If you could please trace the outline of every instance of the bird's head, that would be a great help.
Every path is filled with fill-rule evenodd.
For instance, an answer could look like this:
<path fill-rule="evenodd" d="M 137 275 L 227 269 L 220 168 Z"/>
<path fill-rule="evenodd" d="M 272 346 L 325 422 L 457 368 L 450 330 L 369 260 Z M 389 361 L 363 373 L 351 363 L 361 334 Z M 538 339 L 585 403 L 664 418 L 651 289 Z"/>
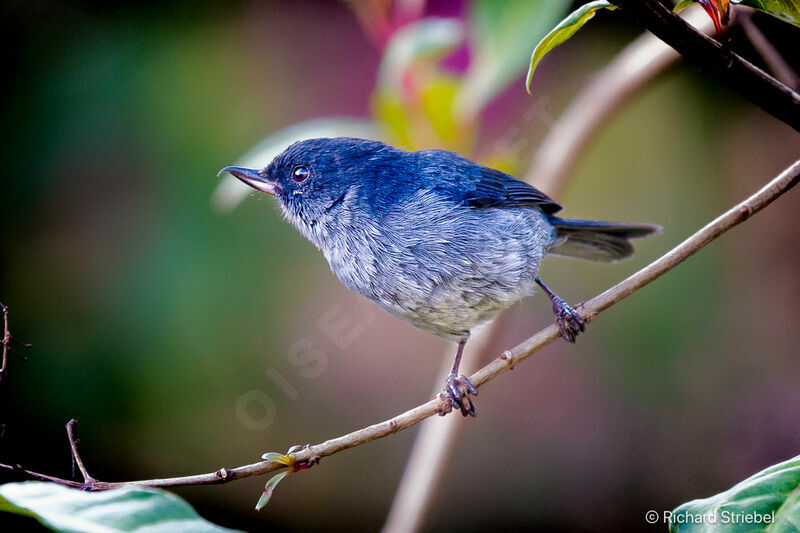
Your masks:
<path fill-rule="evenodd" d="M 221 169 L 219 173 L 228 172 L 246 184 L 260 191 L 276 197 L 285 217 L 291 222 L 307 237 L 320 247 L 325 244 L 319 240 L 336 225 L 353 214 L 346 212 L 365 196 L 365 187 L 374 182 L 371 178 L 375 168 L 383 160 L 395 157 L 402 152 L 381 142 L 342 137 L 302 140 L 290 146 L 263 169 L 255 169 L 231 166 Z"/>

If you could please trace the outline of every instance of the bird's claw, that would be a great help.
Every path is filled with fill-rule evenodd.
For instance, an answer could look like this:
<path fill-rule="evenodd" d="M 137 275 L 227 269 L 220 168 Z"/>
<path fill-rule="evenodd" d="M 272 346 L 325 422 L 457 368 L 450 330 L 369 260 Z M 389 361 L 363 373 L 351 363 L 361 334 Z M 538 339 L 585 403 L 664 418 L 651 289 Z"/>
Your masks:
<path fill-rule="evenodd" d="M 449 401 L 451 408 L 460 410 L 463 416 L 476 416 L 476 409 L 471 396 L 477 396 L 478 390 L 466 376 L 462 375 L 450 374 L 446 380 L 443 393 Z M 438 413 L 442 416 L 446 414 L 449 410 Z"/>
<path fill-rule="evenodd" d="M 561 298 L 556 296 L 552 300 L 554 313 L 556 318 L 556 322 L 563 338 L 570 343 L 574 343 L 577 335 L 581 332 L 585 331 L 585 321 L 581 315 Z"/>

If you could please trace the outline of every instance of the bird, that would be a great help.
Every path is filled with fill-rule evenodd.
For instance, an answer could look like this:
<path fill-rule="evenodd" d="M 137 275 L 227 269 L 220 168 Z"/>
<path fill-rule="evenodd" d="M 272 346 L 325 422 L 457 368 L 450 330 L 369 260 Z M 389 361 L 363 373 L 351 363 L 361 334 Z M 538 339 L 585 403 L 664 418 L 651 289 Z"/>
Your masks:
<path fill-rule="evenodd" d="M 449 406 L 439 414 L 458 409 L 464 416 L 476 416 L 476 386 L 458 371 L 464 348 L 472 330 L 533 292 L 537 284 L 549 298 L 561 336 L 570 343 L 585 329 L 585 321 L 577 311 L 548 287 L 537 274 L 545 254 L 613 263 L 634 253 L 630 240 L 660 232 L 658 225 L 559 218 L 555 214 L 563 208 L 540 190 L 505 173 L 473 162 L 458 153 L 441 150 L 407 151 L 378 141 L 348 137 L 304 139 L 289 146 L 264 168 L 224 167 L 217 174 L 230 173 L 248 186 L 276 198 L 284 218 L 321 251 L 335 276 L 349 289 L 373 301 L 378 307 L 418 328 L 457 343 L 456 353 L 443 392 Z"/>

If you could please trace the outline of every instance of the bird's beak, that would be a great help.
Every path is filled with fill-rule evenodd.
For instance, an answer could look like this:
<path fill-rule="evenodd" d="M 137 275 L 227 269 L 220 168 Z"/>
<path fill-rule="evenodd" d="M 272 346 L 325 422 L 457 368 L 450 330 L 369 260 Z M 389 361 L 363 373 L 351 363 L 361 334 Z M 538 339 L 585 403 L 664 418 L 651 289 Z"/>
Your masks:
<path fill-rule="evenodd" d="M 278 183 L 262 176 L 259 170 L 241 167 L 232 166 L 228 166 L 223 168 L 218 172 L 218 176 L 226 172 L 230 173 L 244 183 L 258 190 L 271 195 L 275 195 L 281 188 Z"/>

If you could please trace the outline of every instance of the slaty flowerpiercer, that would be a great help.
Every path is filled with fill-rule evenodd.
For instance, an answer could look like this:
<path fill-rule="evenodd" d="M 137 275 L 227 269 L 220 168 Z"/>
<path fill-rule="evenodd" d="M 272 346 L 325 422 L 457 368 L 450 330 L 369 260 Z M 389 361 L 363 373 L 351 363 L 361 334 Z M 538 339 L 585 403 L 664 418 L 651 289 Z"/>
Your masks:
<path fill-rule="evenodd" d="M 476 409 L 470 396 L 478 393 L 467 377 L 458 373 L 461 354 L 472 329 L 533 292 L 537 283 L 549 297 L 562 335 L 570 343 L 585 327 L 583 318 L 537 276 L 539 265 L 546 254 L 609 262 L 632 255 L 630 240 L 660 231 L 657 225 L 566 219 L 554 216 L 562 208 L 541 191 L 502 172 L 472 162 L 458 154 L 440 150 L 406 151 L 376 141 L 344 137 L 303 140 L 290 146 L 262 170 L 230 166 L 222 168 L 253 188 L 276 197 L 284 217 L 322 252 L 336 277 L 349 289 L 370 299 L 379 307 L 417 327 L 459 343 L 451 371 L 443 390 L 453 408 L 473 417 Z"/>

